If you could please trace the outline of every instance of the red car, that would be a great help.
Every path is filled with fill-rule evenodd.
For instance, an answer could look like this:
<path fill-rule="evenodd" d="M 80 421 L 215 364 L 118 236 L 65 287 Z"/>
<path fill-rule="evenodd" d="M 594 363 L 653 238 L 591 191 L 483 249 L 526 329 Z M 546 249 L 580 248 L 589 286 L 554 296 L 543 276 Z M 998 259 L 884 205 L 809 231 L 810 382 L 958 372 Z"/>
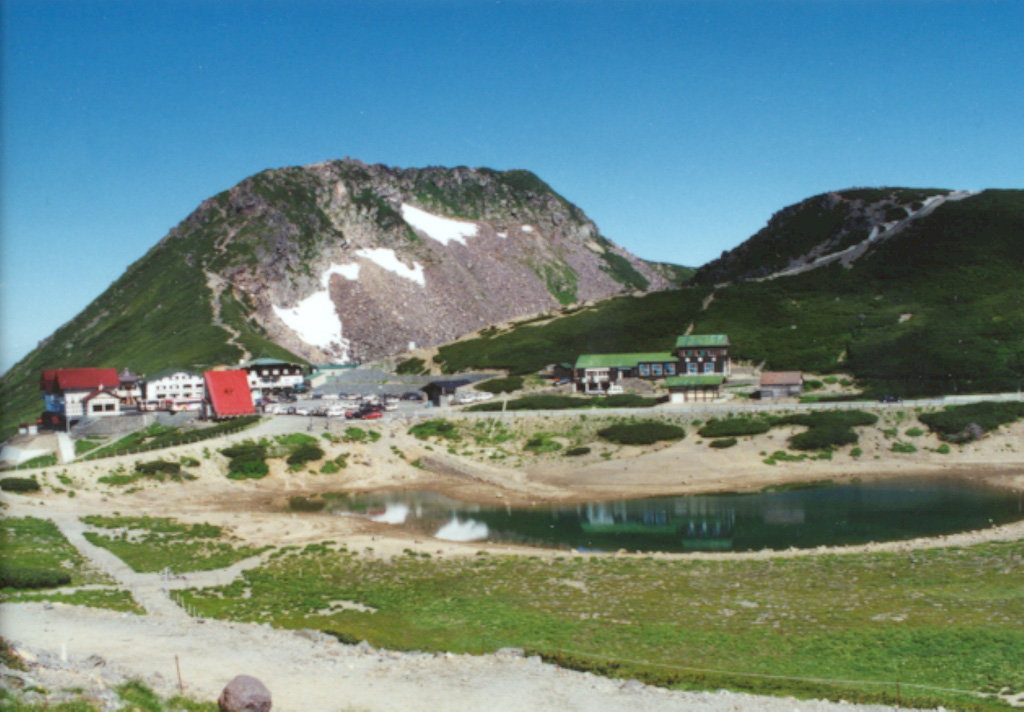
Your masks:
<path fill-rule="evenodd" d="M 379 419 L 383 417 L 383 413 L 379 411 L 367 411 L 362 413 L 359 417 L 362 419 Z"/>

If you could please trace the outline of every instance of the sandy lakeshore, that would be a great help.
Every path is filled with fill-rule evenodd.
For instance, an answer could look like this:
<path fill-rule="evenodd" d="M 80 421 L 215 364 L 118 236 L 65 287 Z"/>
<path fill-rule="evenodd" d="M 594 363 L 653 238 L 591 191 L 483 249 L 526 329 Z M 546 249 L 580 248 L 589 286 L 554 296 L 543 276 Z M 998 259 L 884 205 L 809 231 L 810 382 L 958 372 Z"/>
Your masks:
<path fill-rule="evenodd" d="M 408 548 L 442 557 L 472 555 L 478 550 L 539 553 L 515 545 L 445 542 L 363 518 L 287 512 L 289 497 L 324 492 L 376 492 L 390 490 L 429 490 L 477 503 L 575 502 L 674 494 L 753 490 L 785 482 L 942 474 L 982 480 L 1024 491 L 1023 424 L 1019 423 L 945 455 L 930 451 L 939 443 L 923 437 L 914 456 L 892 452 L 890 443 L 872 429 L 862 436 L 860 458 L 838 452 L 834 459 L 765 465 L 763 452 L 777 449 L 786 434 L 751 439 L 725 451 L 713 450 L 692 435 L 674 445 L 599 450 L 576 461 L 557 455 L 496 463 L 479 452 L 466 455 L 411 437 L 408 422 L 375 426 L 383 437 L 370 443 L 322 443 L 329 457 L 348 451 L 350 465 L 333 475 L 288 471 L 282 461 L 272 460 L 270 476 L 256 482 L 226 479 L 223 458 L 216 450 L 240 439 L 288 432 L 287 419 L 278 419 L 231 437 L 158 452 L 53 467 L 36 475 L 45 485 L 43 492 L 25 496 L 3 493 L 4 516 L 51 518 L 94 565 L 110 574 L 145 606 L 149 614 L 141 616 L 56 604 L 25 603 L 0 606 L 2 634 L 37 665 L 24 676 L 48 688 L 79 687 L 100 694 L 116 681 L 138 676 L 166 696 L 179 691 L 174 656 L 179 658 L 185 692 L 198 699 L 213 699 L 235 674 L 252 674 L 264 680 L 275 697 L 275 710 L 477 710 L 483 706 L 503 710 L 832 709 L 833 703 L 735 695 L 673 692 L 558 669 L 512 652 L 486 656 L 401 654 L 341 644 L 319 633 L 275 630 L 265 626 L 191 619 L 172 603 L 156 574 L 139 574 L 83 539 L 79 517 L 88 514 L 132 513 L 223 525 L 242 542 L 256 546 L 302 544 L 329 539 L 385 559 Z M 958 545 L 1024 538 L 1024 522 L 932 539 L 871 544 L 841 549 L 743 553 L 663 554 L 658 556 L 746 557 L 794 556 Z M 157 457 L 198 459 L 194 482 L 144 483 L 131 493 L 98 482 L 99 476 Z M 258 557 L 225 570 L 190 576 L 187 586 L 221 585 L 230 581 L 245 567 L 259 565 Z"/>

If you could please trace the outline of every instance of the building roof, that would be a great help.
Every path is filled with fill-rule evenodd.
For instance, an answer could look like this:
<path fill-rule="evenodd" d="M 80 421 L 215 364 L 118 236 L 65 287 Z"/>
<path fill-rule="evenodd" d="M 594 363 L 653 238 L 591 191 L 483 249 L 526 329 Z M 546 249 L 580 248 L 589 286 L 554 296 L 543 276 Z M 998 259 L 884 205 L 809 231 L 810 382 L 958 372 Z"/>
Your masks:
<path fill-rule="evenodd" d="M 118 400 L 120 400 L 116 394 L 103 388 L 101 388 L 93 391 L 83 398 L 83 402 L 87 402 L 92 400 L 97 397 L 104 396 Z"/>
<path fill-rule="evenodd" d="M 140 376 L 133 374 L 127 367 L 119 374 L 119 378 L 122 384 L 135 383 L 140 380 Z"/>
<path fill-rule="evenodd" d="M 208 371 L 204 372 L 207 393 L 216 417 L 227 417 L 251 414 L 255 413 L 246 371 L 242 370 L 226 370 L 224 371 Z"/>
<path fill-rule="evenodd" d="M 760 381 L 760 386 L 783 386 L 802 385 L 803 381 L 802 372 L 797 371 L 795 372 L 766 372 L 762 373 Z"/>
<path fill-rule="evenodd" d="M 473 382 L 467 379 L 454 379 L 450 380 L 442 380 L 432 381 L 420 390 L 437 389 L 444 393 L 449 393 L 453 392 L 459 388 L 469 385 Z"/>
<path fill-rule="evenodd" d="M 58 369 L 42 370 L 41 375 L 41 389 L 45 392 L 52 393 L 72 389 L 85 389 L 94 390 L 105 387 L 116 388 L 120 385 L 120 379 L 115 368 L 72 368 L 70 369 Z"/>
<path fill-rule="evenodd" d="M 691 375 L 675 376 L 666 378 L 664 382 L 665 386 L 669 388 L 676 387 L 694 387 L 717 386 L 721 385 L 724 381 L 725 377 L 721 375 L 712 375 Z"/>
<path fill-rule="evenodd" d="M 635 368 L 640 363 L 654 363 L 677 362 L 678 360 L 675 354 L 670 352 L 653 352 L 648 353 L 600 354 L 584 354 L 579 356 L 575 364 L 575 368 Z"/>
<path fill-rule="evenodd" d="M 730 346 L 727 334 L 712 334 L 710 335 L 690 335 L 678 336 L 676 344 L 676 348 L 696 348 L 717 347 Z"/>
<path fill-rule="evenodd" d="M 196 372 L 185 368 L 175 367 L 168 367 L 148 376 L 144 380 L 147 382 L 152 382 L 180 373 L 195 377 L 200 375 Z"/>
<path fill-rule="evenodd" d="M 273 358 L 264 357 L 251 360 L 239 364 L 239 368 L 247 368 L 259 366 L 295 366 L 301 368 L 301 364 Z"/>

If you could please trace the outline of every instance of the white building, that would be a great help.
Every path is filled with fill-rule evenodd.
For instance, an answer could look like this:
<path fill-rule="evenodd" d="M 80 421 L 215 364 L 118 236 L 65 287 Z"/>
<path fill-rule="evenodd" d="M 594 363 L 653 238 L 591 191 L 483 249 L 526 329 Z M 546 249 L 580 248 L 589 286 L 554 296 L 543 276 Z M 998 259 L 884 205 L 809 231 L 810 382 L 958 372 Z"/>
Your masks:
<path fill-rule="evenodd" d="M 203 401 L 205 385 L 202 374 L 179 368 L 168 368 L 149 376 L 144 380 L 142 389 L 144 406 L 147 410 L 196 411 L 200 409 Z"/>

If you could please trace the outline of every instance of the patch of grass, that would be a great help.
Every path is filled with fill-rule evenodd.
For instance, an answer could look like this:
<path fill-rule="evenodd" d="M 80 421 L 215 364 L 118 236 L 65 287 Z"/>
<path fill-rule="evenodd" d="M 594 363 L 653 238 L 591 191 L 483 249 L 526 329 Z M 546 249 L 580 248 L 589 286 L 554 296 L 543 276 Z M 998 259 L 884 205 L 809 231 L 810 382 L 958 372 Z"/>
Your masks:
<path fill-rule="evenodd" d="M 1018 654 L 1024 644 L 1024 603 L 1020 596 L 1019 562 L 1024 556 L 1024 542 L 1014 541 L 959 548 L 745 560 L 648 560 L 636 557 L 581 556 L 552 562 L 535 557 L 491 555 L 426 560 L 410 555 L 383 560 L 335 550 L 291 551 L 248 571 L 229 586 L 188 590 L 184 599 L 208 617 L 338 631 L 383 648 L 477 653 L 509 646 L 605 662 L 601 674 L 645 675 L 651 682 L 689 688 L 729 688 L 781 695 L 809 692 L 800 681 L 748 677 L 739 673 L 828 680 L 864 680 L 850 686 L 816 682 L 812 696 L 857 701 L 870 699 L 882 689 L 894 697 L 897 689 L 870 683 L 900 679 L 905 707 L 913 695 L 938 695 L 947 707 L 965 708 L 964 699 L 939 690 L 915 691 L 911 684 L 988 692 L 1024 689 Z M 377 613 L 330 609 L 330 602 L 343 598 L 377 608 Z M 718 670 L 721 678 L 679 670 L 677 666 Z M 973 697 L 965 707 L 983 703 Z"/>
<path fill-rule="evenodd" d="M 457 426 L 451 421 L 443 419 L 432 419 L 417 424 L 411 427 L 408 432 L 412 435 L 421 440 L 427 440 L 433 438 L 437 438 L 441 440 L 457 441 L 461 440 L 461 434 Z"/>
<path fill-rule="evenodd" d="M 236 418 L 207 427 L 186 430 L 179 427 L 169 428 L 155 423 L 147 428 L 128 435 L 112 444 L 89 453 L 84 459 L 89 460 L 127 454 L 138 453 L 196 442 L 238 432 L 259 422 L 261 417 L 257 415 Z"/>
<path fill-rule="evenodd" d="M 767 432 L 771 426 L 771 422 L 760 418 L 751 418 L 736 417 L 724 419 L 712 419 L 697 432 L 701 437 L 710 438 L 734 437 L 760 434 Z"/>
<path fill-rule="evenodd" d="M 27 593 L 20 593 L 12 594 L 8 600 L 19 602 L 44 601 L 124 612 L 139 615 L 145 614 L 145 609 L 137 602 L 129 591 L 113 589 L 91 589 L 75 591 L 70 593 L 50 592 L 45 594 Z"/>
<path fill-rule="evenodd" d="M 0 521 L 0 549 L 3 553 L 2 569 L 5 580 L 0 600 L 17 600 L 23 591 L 31 591 L 41 585 L 51 586 L 74 585 L 108 585 L 113 583 L 112 579 L 91 566 L 70 543 L 53 523 L 47 520 L 29 517 L 25 518 L 6 518 Z M 39 600 L 53 600 L 57 592 L 37 593 Z M 32 572 L 43 572 L 39 576 Z"/>
<path fill-rule="evenodd" d="M 16 469 L 33 469 L 53 466 L 57 464 L 57 454 L 47 454 L 29 460 L 18 465 Z"/>
<path fill-rule="evenodd" d="M 88 532 L 84 535 L 93 544 L 108 549 L 137 572 L 156 572 L 168 568 L 175 573 L 212 570 L 226 567 L 237 561 L 256 555 L 272 547 L 257 548 L 235 545 L 219 526 L 207 524 L 181 524 L 170 518 L 130 517 L 108 517 L 91 515 L 81 518 L 84 522 L 94 528 L 119 530 L 111 535 Z"/>
<path fill-rule="evenodd" d="M 891 450 L 896 453 L 909 454 L 917 452 L 917 448 L 911 443 L 897 442 L 892 445 Z"/>
<path fill-rule="evenodd" d="M 586 455 L 591 452 L 591 448 L 586 446 L 577 446 L 569 448 L 565 451 L 564 455 L 568 457 L 574 457 Z"/>
<path fill-rule="evenodd" d="M 685 430 L 679 426 L 657 421 L 642 421 L 633 423 L 621 423 L 604 428 L 598 431 L 598 436 L 609 441 L 624 445 L 647 445 L 662 441 L 682 440 L 685 436 Z"/>
<path fill-rule="evenodd" d="M 717 439 L 709 442 L 709 447 L 717 449 L 723 449 L 730 448 L 736 445 L 738 441 L 734 436 L 729 438 Z"/>
<path fill-rule="evenodd" d="M 523 448 L 525 450 L 538 454 L 556 451 L 562 448 L 561 444 L 553 439 L 550 434 L 544 433 L 539 433 L 528 439 Z"/>

